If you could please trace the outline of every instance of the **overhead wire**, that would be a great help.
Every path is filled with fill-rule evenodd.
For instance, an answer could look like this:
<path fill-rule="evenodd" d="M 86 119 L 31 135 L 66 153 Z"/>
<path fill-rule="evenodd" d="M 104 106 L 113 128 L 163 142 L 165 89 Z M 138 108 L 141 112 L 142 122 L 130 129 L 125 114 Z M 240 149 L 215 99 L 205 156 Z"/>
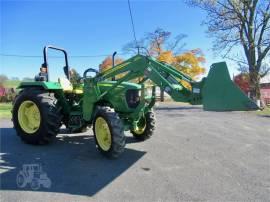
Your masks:
<path fill-rule="evenodd" d="M 133 17 L 130 1 L 131 0 L 128 0 L 128 4 L 130 17 L 131 21 L 133 35 L 136 46 L 137 49 L 138 47 L 138 53 L 140 47 L 139 47 L 136 35 L 136 32 Z M 0 53 L 0 56 L 6 57 L 10 57 L 27 58 L 41 58 L 44 56 L 38 55 L 26 55 L 14 54 Z M 74 58 L 89 58 L 100 57 L 104 57 L 111 56 L 111 54 L 102 54 L 100 55 L 70 55 L 67 57 Z M 63 58 L 60 56 L 49 56 L 52 58 Z M 127 53 L 121 53 L 117 55 L 127 55 Z"/>
<path fill-rule="evenodd" d="M 28 55 L 12 54 L 0 53 L 0 56 L 7 57 L 13 57 L 30 58 L 41 58 L 44 56 L 38 55 Z M 102 54 L 100 55 L 70 55 L 67 57 L 74 58 L 89 58 L 100 57 L 104 57 L 111 56 L 111 54 Z M 49 56 L 52 58 L 62 58 L 62 56 Z M 120 55 L 127 55 L 124 53 L 119 53 L 121 54 L 117 54 Z"/>
<path fill-rule="evenodd" d="M 132 12 L 130 1 L 131 0 L 128 0 L 128 4 L 130 17 L 131 21 L 132 28 L 134 40 L 136 44 L 136 45 L 138 48 L 138 44 L 136 34 L 134 22 Z"/>

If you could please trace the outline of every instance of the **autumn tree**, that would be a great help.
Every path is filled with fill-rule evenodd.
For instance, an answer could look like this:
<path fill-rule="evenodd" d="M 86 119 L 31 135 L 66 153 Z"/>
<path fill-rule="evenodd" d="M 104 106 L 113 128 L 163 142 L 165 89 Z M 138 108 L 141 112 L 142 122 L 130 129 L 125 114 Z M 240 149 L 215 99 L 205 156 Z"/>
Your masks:
<path fill-rule="evenodd" d="M 160 28 L 157 28 L 154 32 L 150 32 L 146 34 L 145 40 L 149 41 L 148 42 L 148 54 L 160 60 L 164 60 L 162 61 L 165 62 L 170 63 L 174 61 L 169 61 L 169 58 L 173 60 L 172 58 L 173 56 L 173 49 L 171 48 L 166 50 L 166 47 L 165 47 L 169 40 L 171 36 L 171 32 L 166 31 Z M 161 101 L 164 101 L 164 90 L 161 89 L 160 92 L 160 97 Z M 175 49 L 178 45 L 181 39 L 179 38 L 177 41 L 176 39 L 174 43 L 175 45 L 174 47 Z"/>
<path fill-rule="evenodd" d="M 140 48 L 140 52 L 147 55 L 154 57 L 160 61 L 165 62 L 174 66 L 180 71 L 182 71 L 190 76 L 196 80 L 196 76 L 201 75 L 206 70 L 201 66 L 205 61 L 204 55 L 200 49 L 186 50 L 184 52 L 183 48 L 186 44 L 182 42 L 186 35 L 182 34 L 177 35 L 176 37 L 172 37 L 172 33 L 164 30 L 160 28 L 158 28 L 152 32 L 146 33 L 145 37 L 137 43 L 133 42 L 129 43 L 124 46 L 123 51 L 126 52 L 136 54 L 138 50 L 138 45 Z M 145 47 L 141 47 L 142 44 Z"/>
<path fill-rule="evenodd" d="M 103 72 L 111 68 L 112 68 L 113 63 L 112 58 L 113 57 L 109 56 L 105 58 L 99 66 L 99 72 Z M 115 65 L 122 63 L 124 60 L 120 58 L 115 58 Z"/>
<path fill-rule="evenodd" d="M 202 66 L 205 61 L 205 58 L 203 52 L 199 49 L 196 49 L 188 51 L 178 55 L 174 55 L 171 51 L 166 51 L 162 52 L 160 56 L 157 59 L 163 62 L 165 62 L 172 65 L 179 71 L 190 76 L 193 79 L 197 79 L 198 76 L 204 73 L 205 73 L 205 68 Z M 186 88 L 191 89 L 191 87 L 189 83 L 183 80 L 180 81 Z"/>
<path fill-rule="evenodd" d="M 250 90 L 249 78 L 249 74 L 245 73 L 241 73 L 237 75 L 233 78 L 234 83 L 236 83 L 241 90 L 246 94 L 248 94 L 248 93 Z"/>
<path fill-rule="evenodd" d="M 6 75 L 1 74 L 0 77 L 0 86 L 3 86 L 5 82 L 6 80 L 7 82 L 8 78 Z"/>
<path fill-rule="evenodd" d="M 145 37 L 138 42 L 131 42 L 124 46 L 123 51 L 134 54 L 138 53 L 138 47 L 140 47 L 140 53 L 144 54 L 149 55 L 156 58 L 160 61 L 165 62 L 172 65 L 177 69 L 187 74 L 193 78 L 203 73 L 204 73 L 204 69 L 201 65 L 204 61 L 204 57 L 200 49 L 196 49 L 189 51 L 183 51 L 185 44 L 182 40 L 187 36 L 183 34 L 176 35 L 178 36 L 173 37 L 171 32 L 166 31 L 160 28 L 158 28 L 152 32 L 146 33 Z M 160 93 L 161 101 L 165 100 L 164 99 L 164 92 L 162 89 Z M 190 88 L 190 86 L 187 82 L 183 82 L 182 84 Z"/>
<path fill-rule="evenodd" d="M 149 51 L 150 55 L 155 57 L 159 57 L 164 50 L 164 45 L 170 37 L 171 35 L 171 33 L 160 28 L 158 28 L 153 32 L 147 33 L 146 38 L 149 42 Z"/>
<path fill-rule="evenodd" d="M 202 66 L 205 62 L 205 58 L 203 53 L 201 49 L 192 49 L 194 50 L 187 51 L 182 54 L 178 55 L 175 56 L 175 60 L 174 65 L 178 70 L 188 75 L 194 79 L 197 79 L 198 76 L 203 74 L 204 72 L 205 74 L 205 68 Z"/>
<path fill-rule="evenodd" d="M 206 11 L 207 17 L 204 22 L 208 27 L 208 32 L 210 36 L 215 38 L 214 49 L 223 52 L 225 56 L 233 54 L 233 51 L 238 51 L 238 47 L 242 48 L 244 55 L 244 61 L 234 56 L 229 57 L 241 64 L 241 69 L 246 69 L 249 74 L 250 82 L 251 98 L 255 100 L 260 98 L 260 87 L 259 83 L 260 79 L 267 74 L 270 70 L 269 62 L 266 62 L 267 58 L 269 59 L 270 41 L 270 0 L 214 0 L 190 0 L 186 1 L 191 5 L 196 6 Z"/>
<path fill-rule="evenodd" d="M 145 36 L 141 39 L 137 41 L 133 41 L 126 44 L 123 48 L 123 52 L 131 54 L 137 54 L 138 52 L 141 54 L 149 55 L 153 57 L 158 57 L 162 52 L 167 51 L 171 51 L 175 54 L 176 54 L 182 51 L 183 47 L 187 44 L 183 43 L 183 39 L 187 36 L 184 34 L 179 34 L 173 37 L 171 32 L 165 31 L 164 29 L 160 28 L 156 28 L 153 32 L 149 32 L 145 34 Z"/>
<path fill-rule="evenodd" d="M 163 51 L 165 52 L 161 52 L 160 55 L 158 55 L 157 59 L 162 62 L 164 62 L 170 64 L 174 64 L 176 61 L 176 59 L 172 51 Z"/>

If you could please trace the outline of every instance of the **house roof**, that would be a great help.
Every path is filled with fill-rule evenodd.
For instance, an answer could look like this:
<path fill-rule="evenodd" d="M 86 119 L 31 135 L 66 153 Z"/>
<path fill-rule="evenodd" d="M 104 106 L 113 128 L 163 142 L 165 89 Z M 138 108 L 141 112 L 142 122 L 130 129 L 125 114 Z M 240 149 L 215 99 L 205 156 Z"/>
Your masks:
<path fill-rule="evenodd" d="M 270 83 L 270 73 L 267 74 L 267 75 L 263 77 L 260 81 L 261 84 L 266 83 Z"/>

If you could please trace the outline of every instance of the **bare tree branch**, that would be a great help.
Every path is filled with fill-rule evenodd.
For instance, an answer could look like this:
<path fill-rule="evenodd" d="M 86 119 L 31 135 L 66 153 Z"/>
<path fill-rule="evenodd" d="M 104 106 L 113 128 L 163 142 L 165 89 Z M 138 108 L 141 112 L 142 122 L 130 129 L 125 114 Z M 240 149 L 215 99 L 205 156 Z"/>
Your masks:
<path fill-rule="evenodd" d="M 248 66 L 245 65 L 236 61 L 242 69 L 248 68 L 250 74 L 251 96 L 254 98 L 260 98 L 259 83 L 260 76 L 269 73 L 269 68 L 264 69 L 265 59 L 269 58 L 270 44 L 270 0 L 186 0 L 187 3 L 192 6 L 198 7 L 206 11 L 207 15 L 206 19 L 204 23 L 208 28 L 207 32 L 210 37 L 216 38 L 213 48 L 217 51 L 225 52 L 224 57 L 238 60 L 229 56 L 234 47 L 241 47 L 243 48 Z"/>

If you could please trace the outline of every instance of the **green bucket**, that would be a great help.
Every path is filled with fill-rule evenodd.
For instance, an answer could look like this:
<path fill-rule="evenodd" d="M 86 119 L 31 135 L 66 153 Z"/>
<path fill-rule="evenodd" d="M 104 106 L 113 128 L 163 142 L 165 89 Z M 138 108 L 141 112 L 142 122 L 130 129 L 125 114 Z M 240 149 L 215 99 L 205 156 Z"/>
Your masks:
<path fill-rule="evenodd" d="M 241 91 L 239 87 L 234 84 L 230 78 L 227 66 L 225 62 L 216 63 L 212 64 L 211 68 L 208 75 L 206 79 L 202 90 L 203 106 L 204 110 L 211 111 L 244 111 L 255 110 L 259 109 L 257 105 Z"/>

